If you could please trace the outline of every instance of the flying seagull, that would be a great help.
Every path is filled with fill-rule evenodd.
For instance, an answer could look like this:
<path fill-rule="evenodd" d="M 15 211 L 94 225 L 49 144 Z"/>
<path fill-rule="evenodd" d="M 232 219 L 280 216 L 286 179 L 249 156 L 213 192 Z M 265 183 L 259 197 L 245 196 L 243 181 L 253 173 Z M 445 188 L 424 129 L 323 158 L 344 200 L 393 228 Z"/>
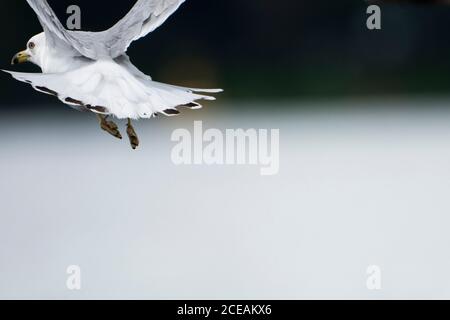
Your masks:
<path fill-rule="evenodd" d="M 90 111 L 97 115 L 102 129 L 119 139 L 122 137 L 117 125 L 108 118 L 113 116 L 119 119 L 128 119 L 127 134 L 133 149 L 139 146 L 139 139 L 130 121 L 160 115 L 173 116 L 179 114 L 178 108 L 198 109 L 202 107 L 197 101 L 202 100 L 215 100 L 215 98 L 204 94 L 219 93 L 221 89 L 201 89 L 187 88 L 155 82 L 151 77 L 143 73 L 134 66 L 126 53 L 130 44 L 152 32 L 164 23 L 186 0 L 138 0 L 126 16 L 110 29 L 100 32 L 72 31 L 65 29 L 46 0 L 26 0 L 35 12 L 44 30 L 45 31 L 31 38 L 27 44 L 27 49 L 15 55 L 12 60 L 13 65 L 29 61 L 42 68 L 42 73 L 22 73 L 6 71 L 16 79 L 29 84 L 37 91 L 55 96 L 64 103 L 80 111 Z"/>

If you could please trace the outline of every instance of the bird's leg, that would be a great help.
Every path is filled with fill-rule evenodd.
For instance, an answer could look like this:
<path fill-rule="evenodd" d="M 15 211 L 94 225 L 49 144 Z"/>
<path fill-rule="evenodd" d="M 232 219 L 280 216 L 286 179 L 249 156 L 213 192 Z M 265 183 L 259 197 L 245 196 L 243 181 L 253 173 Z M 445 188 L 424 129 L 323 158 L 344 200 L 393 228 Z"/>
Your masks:
<path fill-rule="evenodd" d="M 128 119 L 127 130 L 127 132 L 130 142 L 132 148 L 135 149 L 139 146 L 139 139 L 131 123 L 131 121 L 132 120 Z"/>
<path fill-rule="evenodd" d="M 113 121 L 107 121 L 108 116 L 97 114 L 97 116 L 99 120 L 102 131 L 103 130 L 107 132 L 113 136 L 119 139 L 122 139 L 121 133 L 119 132 L 118 127 Z"/>

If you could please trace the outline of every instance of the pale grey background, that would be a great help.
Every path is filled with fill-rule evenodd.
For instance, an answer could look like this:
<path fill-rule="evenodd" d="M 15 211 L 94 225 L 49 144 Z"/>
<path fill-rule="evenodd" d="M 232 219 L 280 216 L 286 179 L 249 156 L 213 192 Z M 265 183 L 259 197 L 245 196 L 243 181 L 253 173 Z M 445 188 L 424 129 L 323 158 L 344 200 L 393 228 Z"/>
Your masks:
<path fill-rule="evenodd" d="M 298 111 L 283 104 L 242 106 L 246 113 L 219 103 L 209 107 L 209 111 L 187 112 L 183 117 L 139 122 L 137 128 L 142 141 L 141 150 L 132 152 L 126 141 L 119 142 L 99 130 L 94 117 L 53 105 L 48 114 L 2 112 L 0 122 L 0 196 L 0 298 L 65 299 L 135 298 L 142 299 L 198 299 L 401 298 L 450 298 L 449 216 L 450 212 L 450 111 L 440 107 L 450 104 L 447 100 L 397 100 L 345 101 L 329 106 L 317 103 L 290 103 L 309 108 Z M 186 166 L 176 167 L 170 162 L 170 134 L 174 128 L 192 128 L 193 120 L 204 120 L 205 128 L 279 128 L 281 132 L 281 168 L 279 176 L 261 177 L 257 167 Z M 375 292 L 366 290 L 366 267 L 375 263 L 383 269 L 382 290 Z M 82 267 L 82 291 L 73 292 L 66 289 L 66 267 L 72 263 Z"/>

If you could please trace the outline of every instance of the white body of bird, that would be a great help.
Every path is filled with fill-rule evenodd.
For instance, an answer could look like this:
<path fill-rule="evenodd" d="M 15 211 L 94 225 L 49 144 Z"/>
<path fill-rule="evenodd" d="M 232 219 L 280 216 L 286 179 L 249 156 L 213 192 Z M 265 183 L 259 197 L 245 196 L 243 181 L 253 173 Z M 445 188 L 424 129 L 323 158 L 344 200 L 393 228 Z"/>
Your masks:
<path fill-rule="evenodd" d="M 80 110 L 88 110 L 98 114 L 115 116 L 120 119 L 132 119 L 149 118 L 159 113 L 169 116 L 179 114 L 177 107 L 187 107 L 193 109 L 201 108 L 198 100 L 215 100 L 215 98 L 204 94 L 217 93 L 223 91 L 219 89 L 197 89 L 175 86 L 156 82 L 136 68 L 125 53 L 131 43 L 159 27 L 186 0 L 139 0 L 125 17 L 110 29 L 103 32 L 91 32 L 69 31 L 64 28 L 48 4 L 46 0 L 26 0 L 35 11 L 44 29 L 43 33 L 33 37 L 27 44 L 27 49 L 14 57 L 13 63 L 29 61 L 39 66 L 43 73 L 22 73 L 7 71 L 16 79 L 29 84 L 38 91 L 58 97 L 62 102 Z"/>

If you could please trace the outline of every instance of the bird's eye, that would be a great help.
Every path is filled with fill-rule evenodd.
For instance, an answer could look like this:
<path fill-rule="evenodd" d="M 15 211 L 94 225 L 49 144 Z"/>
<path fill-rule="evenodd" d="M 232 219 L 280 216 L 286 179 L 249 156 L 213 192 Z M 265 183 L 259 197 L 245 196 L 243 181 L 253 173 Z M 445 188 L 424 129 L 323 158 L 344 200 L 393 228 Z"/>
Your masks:
<path fill-rule="evenodd" d="M 28 46 L 30 50 L 31 49 L 34 49 L 35 47 L 35 43 L 34 42 L 30 42 Z"/>

